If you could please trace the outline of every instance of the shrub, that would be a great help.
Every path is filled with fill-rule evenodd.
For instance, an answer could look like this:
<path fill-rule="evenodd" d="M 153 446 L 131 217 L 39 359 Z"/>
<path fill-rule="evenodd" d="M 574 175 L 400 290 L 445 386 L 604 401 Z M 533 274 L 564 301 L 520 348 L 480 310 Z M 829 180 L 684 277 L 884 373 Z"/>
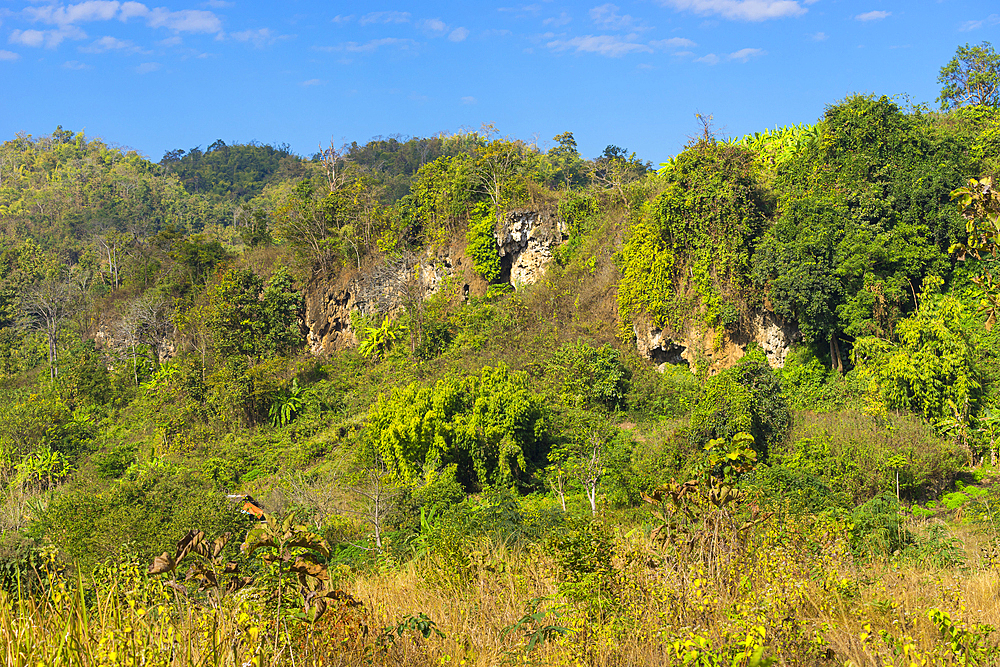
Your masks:
<path fill-rule="evenodd" d="M 856 557 L 888 557 L 898 552 L 912 541 L 912 537 L 903 525 L 904 521 L 897 499 L 891 494 L 883 493 L 854 509 L 851 514 L 852 527 L 850 533 L 851 545 Z"/>
<path fill-rule="evenodd" d="M 777 375 L 772 371 L 762 350 L 754 346 L 735 366 L 712 377 L 706 382 L 704 393 L 692 412 L 690 436 L 692 443 L 700 447 L 715 439 L 730 439 L 741 431 L 754 437 L 754 447 L 762 462 L 766 462 L 769 450 L 785 441 L 791 422 L 786 400 Z"/>

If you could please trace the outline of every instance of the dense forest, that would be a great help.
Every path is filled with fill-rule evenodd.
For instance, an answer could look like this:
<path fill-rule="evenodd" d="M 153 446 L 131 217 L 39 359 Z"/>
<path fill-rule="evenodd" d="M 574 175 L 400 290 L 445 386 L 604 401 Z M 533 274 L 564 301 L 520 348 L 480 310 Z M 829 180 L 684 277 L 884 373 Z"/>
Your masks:
<path fill-rule="evenodd" d="M 549 149 L 502 135 L 494 128 L 422 138 L 382 137 L 298 156 L 287 146 L 234 143 L 168 151 L 159 162 L 63 127 L 46 136 L 17 135 L 0 144 L 0 651 L 4 665 L 496 665 L 982 665 L 1000 662 L 997 568 L 1000 564 L 1000 346 L 995 261 L 1000 238 L 1000 103 L 967 82 L 971 52 L 997 58 L 986 44 L 962 50 L 941 72 L 941 111 L 879 95 L 854 95 L 832 103 L 816 121 L 735 138 L 717 136 L 708 117 L 683 151 L 658 167 L 614 144 L 592 159 L 581 156 L 571 131 L 558 135 Z"/>

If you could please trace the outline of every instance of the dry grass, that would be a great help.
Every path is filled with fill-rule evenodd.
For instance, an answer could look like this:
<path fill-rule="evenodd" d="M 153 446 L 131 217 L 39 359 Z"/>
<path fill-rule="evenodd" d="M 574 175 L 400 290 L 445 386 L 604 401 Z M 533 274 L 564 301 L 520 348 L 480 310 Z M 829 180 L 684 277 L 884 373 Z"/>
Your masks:
<path fill-rule="evenodd" d="M 949 528 L 962 541 L 970 563 L 966 569 L 932 569 L 898 561 L 855 561 L 848 550 L 845 527 L 837 521 L 809 517 L 799 520 L 774 518 L 744 536 L 692 554 L 653 543 L 640 527 L 609 527 L 615 548 L 607 568 L 573 573 L 552 547 L 509 547 L 482 540 L 469 542 L 458 561 L 434 554 L 403 563 L 385 560 L 371 570 L 354 572 L 341 568 L 341 586 L 363 606 L 331 610 L 314 628 L 285 619 L 276 625 L 267 588 L 252 588 L 231 597 L 218 610 L 181 599 L 159 581 L 146 579 L 138 566 L 122 566 L 86 583 L 52 572 L 47 593 L 39 599 L 0 598 L 0 666 L 148 664 L 174 667 L 184 665 L 472 665 L 530 664 L 607 667 L 622 665 L 748 665 L 750 649 L 759 646 L 780 665 L 900 666 L 962 664 L 927 613 L 933 608 L 946 612 L 958 628 L 976 632 L 979 625 L 1000 626 L 1000 578 L 977 558 L 982 535 L 969 525 Z M 445 636 L 422 635 L 415 624 L 424 614 Z M 979 664 L 997 664 L 982 643 Z M 527 652 L 532 637 L 544 640 Z M 388 637 L 385 628 L 402 629 Z"/>

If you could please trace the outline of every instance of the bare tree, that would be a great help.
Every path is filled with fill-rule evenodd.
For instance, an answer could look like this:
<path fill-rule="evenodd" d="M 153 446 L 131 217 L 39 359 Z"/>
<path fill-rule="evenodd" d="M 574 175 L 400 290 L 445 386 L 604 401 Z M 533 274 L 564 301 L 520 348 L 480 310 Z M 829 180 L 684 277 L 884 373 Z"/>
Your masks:
<path fill-rule="evenodd" d="M 26 329 L 46 334 L 48 346 L 48 359 L 51 379 L 55 379 L 58 374 L 58 342 L 62 327 L 72 314 L 74 309 L 77 293 L 66 281 L 47 280 L 27 289 L 21 299 L 22 324 Z"/>
<path fill-rule="evenodd" d="M 150 349 L 151 360 L 154 367 L 159 363 L 159 347 L 168 334 L 171 326 L 168 310 L 168 302 L 161 296 L 147 292 L 147 293 L 128 302 L 118 324 L 118 331 L 129 352 L 133 367 L 133 375 L 137 386 L 139 382 L 137 369 L 140 346 L 146 345 Z"/>
<path fill-rule="evenodd" d="M 348 487 L 348 491 L 357 499 L 356 506 L 345 511 L 348 513 L 357 516 L 370 526 L 373 532 L 373 536 L 377 551 L 383 551 L 383 537 L 386 520 L 395 507 L 399 492 L 398 487 L 392 483 L 384 466 L 379 460 L 378 462 L 366 468 L 360 481 Z"/>

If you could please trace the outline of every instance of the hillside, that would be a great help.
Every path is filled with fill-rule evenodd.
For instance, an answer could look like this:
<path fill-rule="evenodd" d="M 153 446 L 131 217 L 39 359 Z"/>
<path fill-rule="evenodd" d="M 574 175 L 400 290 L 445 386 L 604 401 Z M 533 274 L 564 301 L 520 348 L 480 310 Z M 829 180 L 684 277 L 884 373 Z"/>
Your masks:
<path fill-rule="evenodd" d="M 71 130 L 10 138 L 0 149 L 0 584 L 0 634 L 8 638 L 4 664 L 165 664 L 557 664 L 798 665 L 993 664 L 998 658 L 996 478 L 1000 375 L 992 261 L 1000 237 L 990 225 L 1000 205 L 986 178 L 1000 173 L 1000 110 L 982 105 L 937 113 L 903 108 L 887 97 L 854 95 L 831 105 L 816 122 L 727 139 L 705 131 L 659 169 L 616 145 L 586 160 L 567 131 L 548 152 L 492 129 L 426 138 L 381 138 L 299 157 L 284 146 L 224 143 L 167 153 L 159 163 Z M 247 495 L 270 517 L 262 524 L 240 510 Z M 72 649 L 57 639 L 67 627 L 78 640 Z"/>

